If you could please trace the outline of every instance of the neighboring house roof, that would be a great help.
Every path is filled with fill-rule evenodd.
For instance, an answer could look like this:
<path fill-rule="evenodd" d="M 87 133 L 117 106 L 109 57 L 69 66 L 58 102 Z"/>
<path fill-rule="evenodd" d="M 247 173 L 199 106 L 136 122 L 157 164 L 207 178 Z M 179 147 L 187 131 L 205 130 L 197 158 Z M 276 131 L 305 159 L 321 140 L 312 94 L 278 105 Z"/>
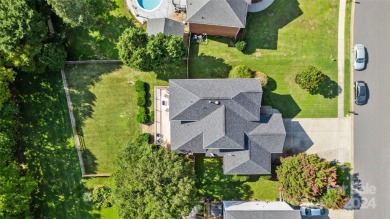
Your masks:
<path fill-rule="evenodd" d="M 212 25 L 225 26 L 232 27 L 245 28 L 248 8 L 247 0 L 188 0 L 187 5 L 187 22 L 192 23 L 205 24 Z"/>
<path fill-rule="evenodd" d="M 150 35 L 157 35 L 158 33 L 169 34 L 178 36 L 183 37 L 184 31 L 184 24 L 167 18 L 157 18 L 155 19 L 149 19 L 147 23 L 147 34 Z"/>
<path fill-rule="evenodd" d="M 300 210 L 295 210 L 285 202 L 269 202 L 255 201 L 251 202 L 233 201 L 223 201 L 224 219 L 243 219 L 241 218 L 250 219 L 301 219 Z"/>
<path fill-rule="evenodd" d="M 177 79 L 169 81 L 171 138 L 171 149 L 179 153 L 205 153 L 209 155 L 224 156 L 223 166 L 225 174 L 269 174 L 271 170 L 271 153 L 282 153 L 286 134 L 281 114 L 277 112 L 261 114 L 262 89 L 259 79 Z"/>

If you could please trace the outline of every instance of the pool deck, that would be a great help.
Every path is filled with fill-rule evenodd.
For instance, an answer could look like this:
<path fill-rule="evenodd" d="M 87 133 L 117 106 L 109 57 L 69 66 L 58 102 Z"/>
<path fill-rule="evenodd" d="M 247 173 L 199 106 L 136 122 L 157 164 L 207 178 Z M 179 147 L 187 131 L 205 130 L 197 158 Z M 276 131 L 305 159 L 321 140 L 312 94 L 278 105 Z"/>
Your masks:
<path fill-rule="evenodd" d="M 160 5 L 155 9 L 151 11 L 148 11 L 141 8 L 138 3 L 137 0 L 126 0 L 126 3 L 128 8 L 133 14 L 139 22 L 144 23 L 149 19 L 158 18 L 167 18 L 171 16 L 175 11 L 175 8 L 173 4 L 172 5 L 172 0 L 160 0 L 162 1 Z"/>

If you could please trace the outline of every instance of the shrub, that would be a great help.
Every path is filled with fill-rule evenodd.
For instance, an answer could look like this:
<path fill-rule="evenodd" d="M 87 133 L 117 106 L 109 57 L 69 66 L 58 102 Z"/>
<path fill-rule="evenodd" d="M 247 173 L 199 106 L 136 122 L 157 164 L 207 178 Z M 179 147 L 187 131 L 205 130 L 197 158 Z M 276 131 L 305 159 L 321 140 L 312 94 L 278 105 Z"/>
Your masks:
<path fill-rule="evenodd" d="M 145 96 L 138 96 L 137 101 L 137 105 L 141 107 L 145 106 L 146 102 Z"/>
<path fill-rule="evenodd" d="M 140 113 L 136 115 L 136 118 L 137 122 L 143 124 L 147 122 L 147 118 L 148 118 L 146 114 L 145 113 L 141 114 Z"/>
<path fill-rule="evenodd" d="M 139 144 L 145 143 L 149 143 L 149 139 L 150 137 L 149 133 L 143 133 L 139 135 L 138 135 L 136 139 L 136 142 Z"/>
<path fill-rule="evenodd" d="M 299 84 L 302 89 L 306 89 L 312 94 L 318 92 L 319 87 L 323 80 L 325 75 L 319 70 L 316 67 L 312 66 L 308 66 L 308 68 L 303 71 L 302 72 L 297 74 L 296 79 L 295 79 L 297 84 Z"/>
<path fill-rule="evenodd" d="M 146 108 L 144 107 L 139 107 L 138 110 L 138 114 L 146 114 Z"/>
<path fill-rule="evenodd" d="M 235 46 L 237 50 L 242 51 L 244 51 L 247 45 L 247 42 L 243 40 L 239 40 L 241 41 L 236 42 Z"/>
<path fill-rule="evenodd" d="M 101 207 L 105 208 L 110 207 L 112 206 L 113 198 L 112 200 L 111 189 L 109 188 L 104 186 L 102 187 L 95 187 L 93 190 L 92 195 L 93 201 L 97 208 L 101 208 Z"/>
<path fill-rule="evenodd" d="M 281 164 L 276 171 L 278 180 L 281 183 L 283 192 L 287 201 L 288 202 L 294 205 L 301 203 L 302 200 L 315 201 L 320 198 L 329 187 L 337 187 L 336 178 L 336 167 L 330 163 L 330 162 L 320 158 L 317 154 L 309 154 L 302 153 L 291 157 L 281 158 Z"/>
<path fill-rule="evenodd" d="M 229 78 L 252 78 L 253 74 L 252 70 L 247 67 L 248 66 L 243 65 L 239 65 L 235 67 L 234 67 L 230 73 L 229 74 Z"/>
<path fill-rule="evenodd" d="M 137 80 L 135 83 L 135 90 L 138 92 L 145 91 L 145 83 L 142 81 Z"/>
<path fill-rule="evenodd" d="M 139 92 L 138 93 L 138 97 L 145 97 L 146 99 L 146 92 L 145 91 L 141 91 Z"/>
<path fill-rule="evenodd" d="M 328 188 L 326 193 L 323 196 L 321 200 L 321 202 L 325 207 L 333 209 L 342 209 L 346 203 L 347 201 L 347 195 L 339 188 Z"/>
<path fill-rule="evenodd" d="M 84 202 L 89 203 L 93 201 L 92 193 L 90 192 L 85 192 L 84 194 L 83 192 L 83 197 L 82 198 Z"/>
<path fill-rule="evenodd" d="M 260 80 L 262 87 L 266 87 L 266 86 L 268 82 L 268 77 L 265 73 L 261 72 L 256 72 L 255 77 L 259 79 L 260 79 Z"/>

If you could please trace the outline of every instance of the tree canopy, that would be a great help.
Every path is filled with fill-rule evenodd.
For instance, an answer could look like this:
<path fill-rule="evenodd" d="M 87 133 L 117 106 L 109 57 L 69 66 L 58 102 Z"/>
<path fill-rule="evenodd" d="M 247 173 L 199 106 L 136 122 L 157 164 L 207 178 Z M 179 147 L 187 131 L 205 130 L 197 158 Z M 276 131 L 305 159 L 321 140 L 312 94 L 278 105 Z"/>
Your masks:
<path fill-rule="evenodd" d="M 316 154 L 309 154 L 302 153 L 295 156 L 285 158 L 281 158 L 281 164 L 276 171 L 278 179 L 282 185 L 282 189 L 287 200 L 293 204 L 299 204 L 304 199 L 311 201 L 317 201 L 325 192 L 328 187 L 337 187 L 336 176 L 337 168 L 328 161 L 322 159 Z"/>
<path fill-rule="evenodd" d="M 43 46 L 43 50 L 41 55 L 39 59 L 42 64 L 46 66 L 49 71 L 60 71 L 65 66 L 66 52 L 61 44 L 49 43 Z"/>
<path fill-rule="evenodd" d="M 86 0 L 47 0 L 48 4 L 50 4 L 57 15 L 66 23 L 73 27 L 79 26 L 86 27 L 90 27 L 94 25 L 96 21 L 97 17 L 97 8 L 94 6 L 98 4 L 94 1 Z"/>
<path fill-rule="evenodd" d="M 314 94 L 318 92 L 319 88 L 325 77 L 325 75 L 319 70 L 316 67 L 312 66 L 308 66 L 308 68 L 304 70 L 296 76 L 296 83 L 299 84 L 302 89 L 306 89 L 307 90 L 312 94 Z"/>
<path fill-rule="evenodd" d="M 166 66 L 174 66 L 179 64 L 182 60 L 186 53 L 186 50 L 182 38 L 176 36 L 159 34 L 150 36 L 138 28 L 132 27 L 124 31 L 119 39 L 117 46 L 119 51 L 119 55 L 121 59 L 126 65 L 144 71 L 158 70 Z"/>
<path fill-rule="evenodd" d="M 121 152 L 116 163 L 117 170 L 113 175 L 114 183 L 113 194 L 117 208 L 121 217 L 126 218 L 164 218 L 168 219 L 173 218 L 180 218 L 181 216 L 188 215 L 191 209 L 196 204 L 196 198 L 195 179 L 194 172 L 187 161 L 182 157 L 157 146 L 147 144 L 143 138 L 139 138 Z"/>
<path fill-rule="evenodd" d="M 31 193 L 36 187 L 36 183 L 28 172 L 26 174 L 26 168 L 17 164 L 15 159 L 16 143 L 16 132 L 15 117 L 18 112 L 17 107 L 11 99 L 8 84 L 9 81 L 13 81 L 14 73 L 9 72 L 0 69 L 0 88 L 1 93 L 0 116 L 0 218 L 26 218 L 29 214 L 29 206 L 32 200 Z"/>
<path fill-rule="evenodd" d="M 29 6 L 25 0 L 0 0 L 0 63 L 5 66 L 9 67 L 16 68 L 22 71 L 29 72 L 36 71 L 37 67 L 36 57 L 40 54 L 43 43 L 43 41 L 47 39 L 47 28 L 45 23 L 40 14 L 38 13 Z"/>

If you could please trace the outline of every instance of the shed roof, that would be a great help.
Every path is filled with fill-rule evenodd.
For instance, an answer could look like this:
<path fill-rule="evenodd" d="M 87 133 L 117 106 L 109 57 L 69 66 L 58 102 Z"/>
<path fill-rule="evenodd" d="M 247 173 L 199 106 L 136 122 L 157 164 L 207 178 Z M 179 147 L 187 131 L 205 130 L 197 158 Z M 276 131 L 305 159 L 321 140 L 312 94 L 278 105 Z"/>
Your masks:
<path fill-rule="evenodd" d="M 147 23 L 147 34 L 150 35 L 156 35 L 159 33 L 168 34 L 183 37 L 184 31 L 184 24 L 167 18 L 157 18 L 153 19 L 149 19 Z"/>

